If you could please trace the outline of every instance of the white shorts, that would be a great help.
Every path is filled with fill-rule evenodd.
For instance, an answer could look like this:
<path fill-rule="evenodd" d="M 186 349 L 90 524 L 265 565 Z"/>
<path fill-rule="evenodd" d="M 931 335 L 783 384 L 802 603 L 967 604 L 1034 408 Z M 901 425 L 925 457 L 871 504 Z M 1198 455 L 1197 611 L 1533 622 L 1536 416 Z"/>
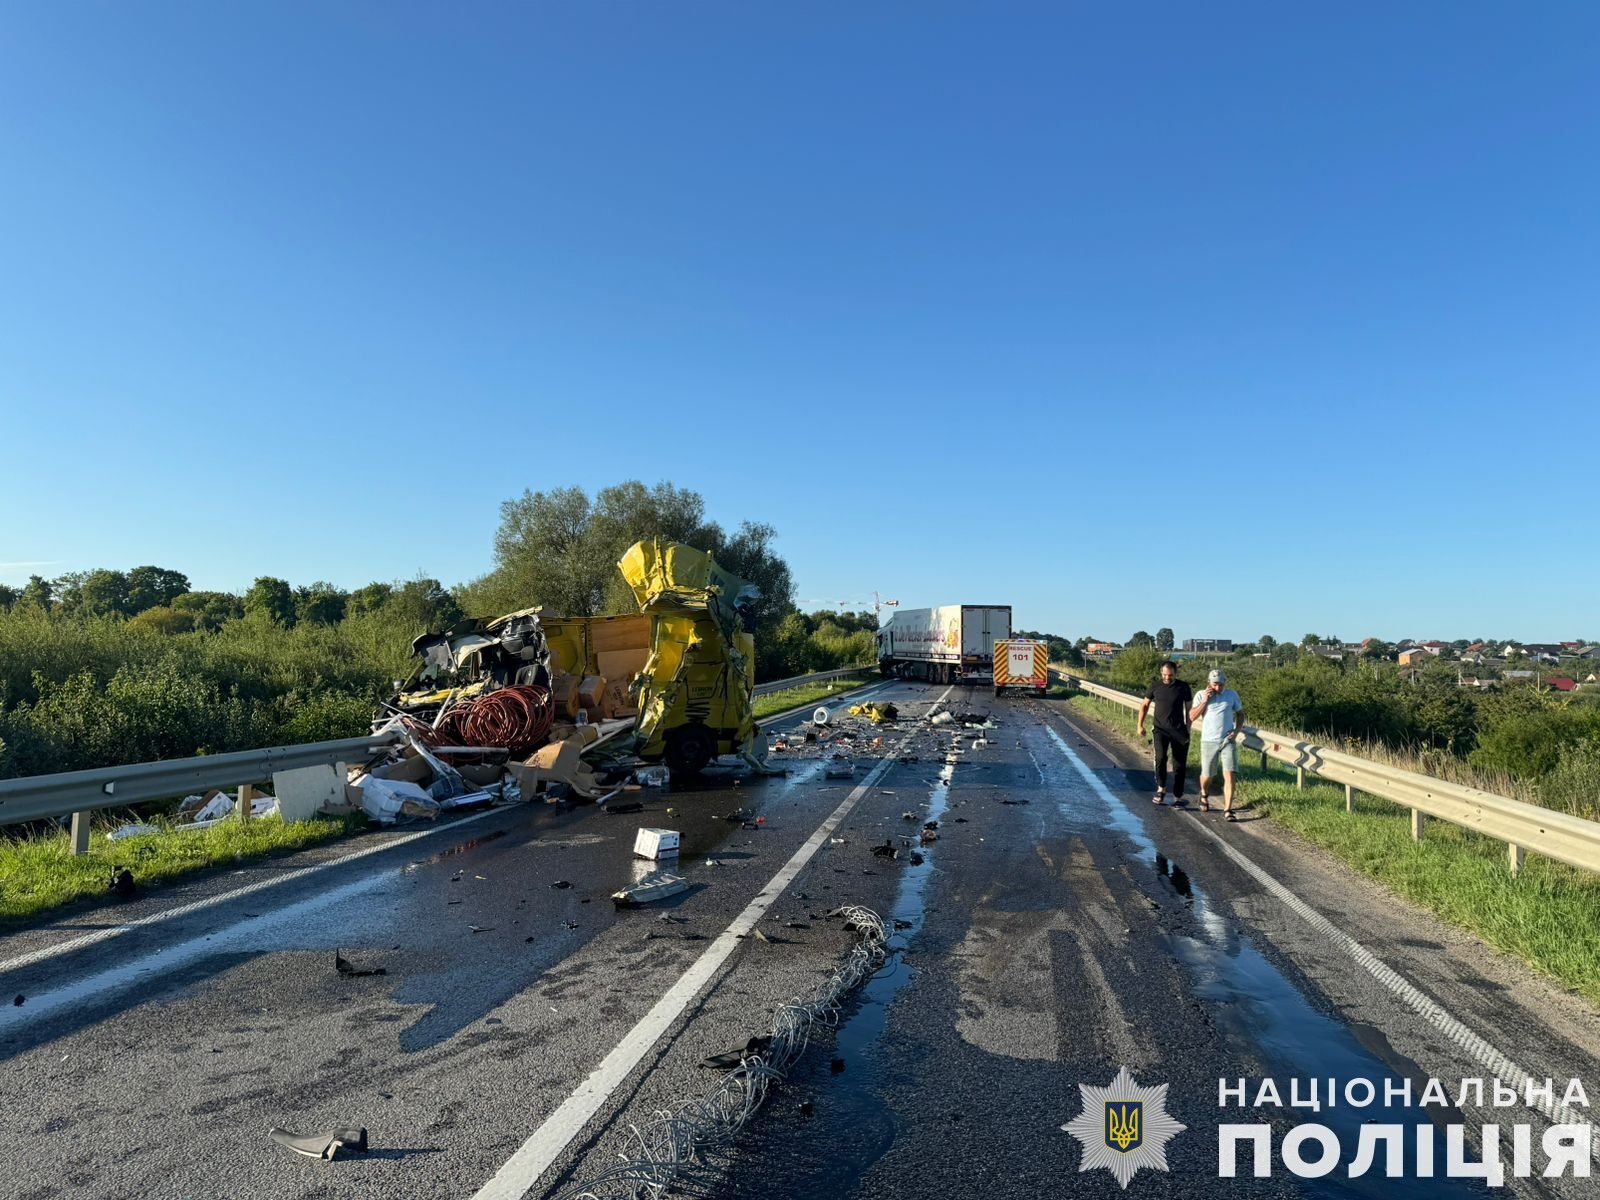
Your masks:
<path fill-rule="evenodd" d="M 1229 772 L 1237 772 L 1238 758 L 1236 740 L 1230 738 L 1225 741 L 1201 740 L 1200 773 L 1202 777 L 1209 778 L 1217 774 L 1217 768 Z"/>

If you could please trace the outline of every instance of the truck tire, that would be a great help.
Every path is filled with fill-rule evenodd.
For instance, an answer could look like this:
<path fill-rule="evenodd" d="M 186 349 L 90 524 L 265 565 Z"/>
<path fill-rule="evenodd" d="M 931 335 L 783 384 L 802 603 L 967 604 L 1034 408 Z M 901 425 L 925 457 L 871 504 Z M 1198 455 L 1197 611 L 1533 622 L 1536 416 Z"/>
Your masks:
<path fill-rule="evenodd" d="M 672 775 L 697 776 L 708 764 L 714 755 L 715 743 L 710 731 L 703 726 L 689 725 L 673 731 L 667 735 L 664 750 L 664 759 Z"/>
<path fill-rule="evenodd" d="M 994 689 L 995 696 L 1000 697 L 1004 690 L 1003 686 L 996 685 Z"/>

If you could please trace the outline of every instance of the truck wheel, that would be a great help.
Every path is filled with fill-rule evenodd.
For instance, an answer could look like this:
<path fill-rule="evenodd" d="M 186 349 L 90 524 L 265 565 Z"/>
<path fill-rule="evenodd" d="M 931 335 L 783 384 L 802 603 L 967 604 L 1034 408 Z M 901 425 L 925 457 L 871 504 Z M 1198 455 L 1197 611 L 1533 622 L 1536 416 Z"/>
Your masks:
<path fill-rule="evenodd" d="M 667 735 L 664 751 L 664 758 L 672 775 L 692 776 L 699 774 L 711 760 L 715 747 L 712 735 L 702 726 L 689 725 Z"/>
<path fill-rule="evenodd" d="M 1048 687 L 1042 687 L 1037 689 L 1036 690 L 1036 695 L 1040 698 L 1046 698 L 1048 695 Z"/>
<path fill-rule="evenodd" d="M 1004 690 L 1003 686 L 996 685 L 994 689 L 995 696 L 1000 697 Z"/>

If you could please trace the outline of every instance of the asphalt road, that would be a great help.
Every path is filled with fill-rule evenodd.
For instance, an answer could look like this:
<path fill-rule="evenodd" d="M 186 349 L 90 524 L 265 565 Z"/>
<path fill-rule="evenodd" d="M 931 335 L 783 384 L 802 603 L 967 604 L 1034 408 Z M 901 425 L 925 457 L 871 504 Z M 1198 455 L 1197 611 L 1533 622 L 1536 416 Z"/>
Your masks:
<path fill-rule="evenodd" d="M 424 831 L 407 828 L 201 881 L 126 905 L 79 912 L 0 943 L 0 1196 L 24 1197 L 483 1197 L 555 1194 L 616 1164 L 633 1126 L 708 1090 L 717 1076 L 697 1063 L 771 1028 L 773 1008 L 824 983 L 856 938 L 829 910 L 860 903 L 897 922 L 890 958 L 743 1130 L 679 1176 L 683 1194 L 752 1197 L 1113 1195 L 1118 1184 L 1106 1170 L 1080 1171 L 1080 1143 L 1060 1128 L 1080 1113 L 1079 1085 L 1106 1086 L 1123 1066 L 1144 1086 L 1166 1084 L 1166 1110 L 1187 1128 L 1167 1143 L 1168 1172 L 1141 1170 L 1130 1185 L 1148 1195 L 1470 1195 L 1486 1190 L 1477 1181 L 1346 1176 L 1362 1123 L 1468 1124 L 1474 1156 L 1483 1122 L 1549 1124 L 1524 1108 L 1218 1109 L 1218 1079 L 1291 1080 L 1445 1081 L 1494 1076 L 1489 1060 L 1600 1091 L 1595 1014 L 1579 1002 L 1259 821 L 1155 808 L 1133 752 L 1049 702 L 890 682 L 871 692 L 902 707 L 896 727 L 857 729 L 855 779 L 827 779 L 818 745 L 773 754 L 790 772 L 767 780 L 727 767 L 695 787 L 645 791 L 646 812 L 616 816 L 591 806 L 513 806 Z M 1344 1164 L 1322 1180 L 1293 1179 L 1275 1156 L 1272 1178 L 1217 1179 L 1219 1122 L 1272 1120 L 1275 1144 L 1299 1121 L 1326 1123 L 1346 1146 Z M 608 894 L 634 878 L 633 833 L 644 824 L 681 830 L 690 892 L 649 910 L 615 911 Z M 272 1125 L 308 1132 L 346 1124 L 369 1129 L 370 1153 L 329 1162 L 296 1157 L 267 1140 Z M 993 714 L 983 748 L 923 720 L 940 697 L 953 711 Z M 1586 1195 L 1591 1181 L 1510 1181 L 1516 1195 Z M 937 840 L 909 855 L 926 820 L 939 821 Z M 350 977 L 335 971 L 335 950 L 356 967 L 386 973 Z M 887 839 L 902 852 L 892 860 L 870 852 Z"/>

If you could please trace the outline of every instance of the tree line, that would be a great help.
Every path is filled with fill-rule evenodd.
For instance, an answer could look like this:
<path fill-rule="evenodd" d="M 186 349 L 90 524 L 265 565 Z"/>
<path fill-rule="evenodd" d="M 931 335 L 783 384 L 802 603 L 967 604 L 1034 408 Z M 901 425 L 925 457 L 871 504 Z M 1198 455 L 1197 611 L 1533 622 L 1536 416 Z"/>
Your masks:
<path fill-rule="evenodd" d="M 756 584 L 762 594 L 755 611 L 758 679 L 780 678 L 873 660 L 876 620 L 871 613 L 800 612 L 789 566 L 775 550 L 776 532 L 770 525 L 746 521 L 730 533 L 706 517 L 702 496 L 669 483 L 626 481 L 588 496 L 580 487 L 528 492 L 503 504 L 491 571 L 450 588 L 434 577 L 374 582 L 348 591 L 324 580 L 301 585 L 263 575 L 240 593 L 194 589 L 185 572 L 153 565 L 72 572 L 49 579 L 34 574 L 22 587 L 0 587 L 0 778 L 350 736 L 365 732 L 376 705 L 414 666 L 410 644 L 420 632 L 539 605 L 556 615 L 603 615 L 637 610 L 615 564 L 632 542 L 657 535 L 711 552 L 724 567 Z"/>

